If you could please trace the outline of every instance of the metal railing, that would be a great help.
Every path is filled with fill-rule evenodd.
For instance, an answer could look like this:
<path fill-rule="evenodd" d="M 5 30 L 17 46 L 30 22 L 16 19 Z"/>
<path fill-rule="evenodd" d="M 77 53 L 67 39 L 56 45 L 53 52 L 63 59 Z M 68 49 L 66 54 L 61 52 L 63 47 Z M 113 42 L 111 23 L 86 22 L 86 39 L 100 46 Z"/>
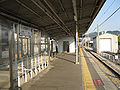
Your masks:
<path fill-rule="evenodd" d="M 15 77 L 14 75 L 16 81 L 18 81 L 18 87 L 20 87 L 23 83 L 27 82 L 32 78 L 37 75 L 37 74 L 45 69 L 49 66 L 49 56 L 41 55 L 43 54 L 39 54 L 34 56 L 28 57 L 28 56 L 25 58 L 22 57 L 21 59 L 17 61 L 17 59 L 15 59 L 14 65 L 15 65 L 14 69 L 15 73 L 14 71 L 15 75 L 14 73 Z"/>

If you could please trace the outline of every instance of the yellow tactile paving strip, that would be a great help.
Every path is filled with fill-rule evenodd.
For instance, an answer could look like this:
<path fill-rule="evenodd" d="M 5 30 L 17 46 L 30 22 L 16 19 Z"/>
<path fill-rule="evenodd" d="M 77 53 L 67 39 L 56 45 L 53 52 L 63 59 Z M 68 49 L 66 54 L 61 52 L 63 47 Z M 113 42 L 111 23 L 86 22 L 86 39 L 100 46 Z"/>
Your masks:
<path fill-rule="evenodd" d="M 80 48 L 81 62 L 82 67 L 81 65 L 82 70 L 82 74 L 83 86 L 83 90 L 95 90 L 95 86 L 94 86 L 92 78 L 87 65 L 84 55 L 81 48 Z"/>

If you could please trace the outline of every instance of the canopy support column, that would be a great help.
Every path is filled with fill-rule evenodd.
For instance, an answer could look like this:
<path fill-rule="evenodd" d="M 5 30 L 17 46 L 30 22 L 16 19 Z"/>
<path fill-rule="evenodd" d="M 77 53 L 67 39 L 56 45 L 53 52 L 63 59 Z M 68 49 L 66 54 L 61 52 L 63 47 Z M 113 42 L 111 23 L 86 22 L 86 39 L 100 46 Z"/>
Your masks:
<path fill-rule="evenodd" d="M 79 36 L 78 29 L 78 25 L 76 21 L 76 62 L 74 63 L 79 64 Z"/>

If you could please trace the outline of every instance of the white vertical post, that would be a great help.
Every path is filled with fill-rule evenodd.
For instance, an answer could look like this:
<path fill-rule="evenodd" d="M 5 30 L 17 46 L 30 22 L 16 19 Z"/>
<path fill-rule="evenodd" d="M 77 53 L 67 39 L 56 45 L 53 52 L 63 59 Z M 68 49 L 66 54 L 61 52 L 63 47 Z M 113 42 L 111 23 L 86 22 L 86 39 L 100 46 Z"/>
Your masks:
<path fill-rule="evenodd" d="M 37 56 L 35 56 L 35 73 L 37 76 Z"/>
<path fill-rule="evenodd" d="M 47 67 L 49 64 L 49 60 L 48 62 L 49 58 L 48 56 L 47 63 Z"/>
<path fill-rule="evenodd" d="M 99 54 L 100 53 L 99 50 L 100 52 L 99 48 L 100 49 L 99 45 L 100 47 L 99 38 L 99 25 L 97 23 L 97 30 L 98 36 L 97 47 L 97 53 Z"/>
<path fill-rule="evenodd" d="M 41 54 L 41 58 L 42 70 L 44 70 L 43 61 L 42 56 Z"/>
<path fill-rule="evenodd" d="M 33 56 L 31 56 L 31 79 L 33 76 L 32 77 L 33 72 Z"/>
<path fill-rule="evenodd" d="M 18 71 L 18 87 L 20 87 L 20 75 Z"/>
<path fill-rule="evenodd" d="M 40 55 L 38 55 L 38 61 L 39 73 L 41 71 L 40 62 Z"/>
<path fill-rule="evenodd" d="M 45 69 L 47 64 L 46 61 L 47 61 L 45 57 L 44 63 L 45 61 Z"/>
<path fill-rule="evenodd" d="M 109 58 L 110 60 L 110 56 L 109 54 Z"/>
<path fill-rule="evenodd" d="M 79 54 L 79 46 L 78 45 L 79 43 L 78 40 L 79 42 L 78 38 L 79 40 L 78 33 L 78 24 L 76 20 L 76 64 L 79 64 L 79 56 L 78 58 Z"/>
<path fill-rule="evenodd" d="M 25 68 L 25 82 L 27 82 L 27 72 Z"/>

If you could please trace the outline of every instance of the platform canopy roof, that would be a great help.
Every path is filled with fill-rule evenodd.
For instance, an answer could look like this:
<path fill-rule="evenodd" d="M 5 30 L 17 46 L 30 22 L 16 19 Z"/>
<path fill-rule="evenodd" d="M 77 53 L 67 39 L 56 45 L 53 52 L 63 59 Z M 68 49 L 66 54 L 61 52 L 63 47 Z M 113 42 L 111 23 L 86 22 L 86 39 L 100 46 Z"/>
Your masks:
<path fill-rule="evenodd" d="M 42 31 L 47 32 L 49 36 L 54 38 L 57 39 L 58 39 L 65 36 L 75 36 L 76 28 L 76 21 L 79 28 L 79 34 L 81 35 L 85 33 L 87 31 L 91 24 L 94 19 L 100 10 L 106 0 L 0 0 L 0 14 L 16 22 L 20 23 L 33 27 L 37 28 Z"/>

